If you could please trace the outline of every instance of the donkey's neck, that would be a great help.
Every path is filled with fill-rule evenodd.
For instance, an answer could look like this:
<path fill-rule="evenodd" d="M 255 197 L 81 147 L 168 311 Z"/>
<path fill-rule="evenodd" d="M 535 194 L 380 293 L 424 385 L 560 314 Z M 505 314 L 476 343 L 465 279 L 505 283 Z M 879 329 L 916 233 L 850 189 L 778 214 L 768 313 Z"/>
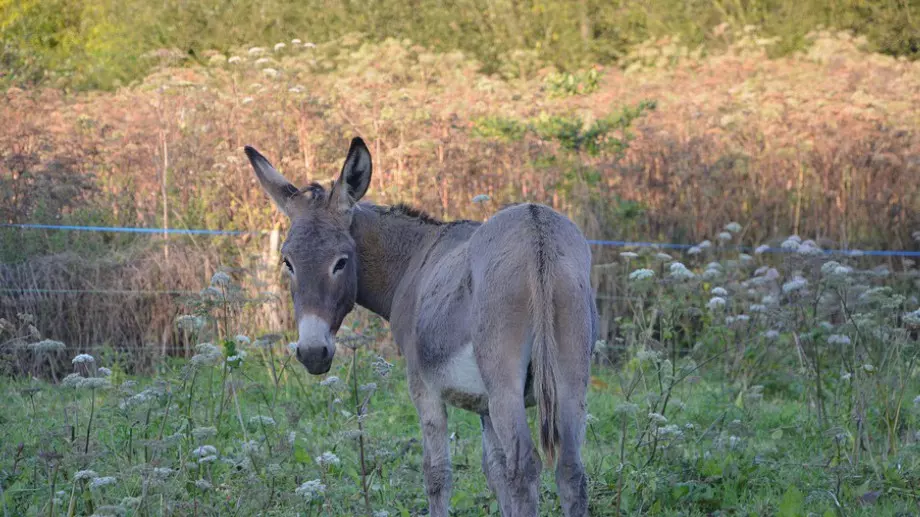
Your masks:
<path fill-rule="evenodd" d="M 408 267 L 412 258 L 426 246 L 439 227 L 424 218 L 416 218 L 396 213 L 389 212 L 381 207 L 361 203 L 354 208 L 351 229 L 352 236 L 355 241 L 358 258 L 358 270 L 357 303 L 388 320 L 396 288 L 408 272 Z"/>

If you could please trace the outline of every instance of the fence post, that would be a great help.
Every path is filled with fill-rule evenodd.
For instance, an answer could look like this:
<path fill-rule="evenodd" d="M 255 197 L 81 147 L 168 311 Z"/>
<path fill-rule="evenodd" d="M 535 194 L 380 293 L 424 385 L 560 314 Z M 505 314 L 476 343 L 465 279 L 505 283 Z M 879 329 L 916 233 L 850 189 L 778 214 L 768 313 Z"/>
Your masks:
<path fill-rule="evenodd" d="M 281 309 L 284 305 L 281 301 L 281 291 L 276 277 L 277 269 L 277 265 L 280 259 L 280 225 L 276 223 L 269 236 L 269 247 L 265 255 L 265 269 L 267 289 L 279 301 L 272 301 L 264 305 L 264 314 L 267 320 L 268 326 L 270 331 L 274 331 L 280 329 L 282 325 Z"/>

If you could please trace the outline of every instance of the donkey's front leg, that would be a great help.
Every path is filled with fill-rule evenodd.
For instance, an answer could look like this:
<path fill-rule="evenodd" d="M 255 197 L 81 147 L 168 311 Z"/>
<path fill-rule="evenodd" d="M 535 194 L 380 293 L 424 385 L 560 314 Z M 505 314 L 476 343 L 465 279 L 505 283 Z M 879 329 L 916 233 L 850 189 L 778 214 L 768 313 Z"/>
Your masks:
<path fill-rule="evenodd" d="M 447 517 L 452 487 L 452 481 L 447 424 L 447 414 L 445 405 L 439 394 L 426 386 L 419 378 L 415 383 L 410 380 L 410 389 L 419 417 L 423 438 L 423 471 L 429 503 L 429 516 L 434 517 Z"/>

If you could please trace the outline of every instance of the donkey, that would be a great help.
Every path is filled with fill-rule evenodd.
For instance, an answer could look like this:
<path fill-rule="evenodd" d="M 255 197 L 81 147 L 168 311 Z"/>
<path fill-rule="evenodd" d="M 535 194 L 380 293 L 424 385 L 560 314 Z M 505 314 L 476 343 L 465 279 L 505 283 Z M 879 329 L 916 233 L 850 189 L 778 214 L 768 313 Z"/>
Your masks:
<path fill-rule="evenodd" d="M 525 407 L 537 405 L 540 443 L 547 467 L 555 466 L 558 491 L 566 517 L 588 515 L 586 476 L 581 457 L 586 421 L 586 394 L 597 324 L 597 312 L 589 278 L 591 255 L 588 243 L 573 221 L 540 204 L 518 204 L 502 209 L 484 223 L 470 221 L 442 222 L 402 205 L 389 207 L 359 202 L 370 185 L 372 166 L 370 153 L 361 138 L 353 138 L 339 177 L 327 189 L 316 183 L 298 190 L 253 147 L 244 148 L 261 185 L 292 222 L 281 252 L 290 283 L 299 336 L 295 355 L 312 375 L 328 373 L 336 351 L 334 338 L 343 320 L 357 303 L 389 321 L 394 339 L 406 360 L 409 391 L 419 417 L 423 438 L 423 470 L 431 517 L 447 517 L 452 486 L 446 403 L 480 414 L 482 431 L 482 467 L 504 517 L 537 516 L 541 464 L 528 427 Z"/>

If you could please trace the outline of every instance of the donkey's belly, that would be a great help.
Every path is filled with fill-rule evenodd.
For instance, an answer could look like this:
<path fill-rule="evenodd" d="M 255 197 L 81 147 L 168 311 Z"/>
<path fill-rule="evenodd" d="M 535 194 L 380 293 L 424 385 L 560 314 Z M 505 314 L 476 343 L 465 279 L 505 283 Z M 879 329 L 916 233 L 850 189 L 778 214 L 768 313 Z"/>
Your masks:
<path fill-rule="evenodd" d="M 488 412 L 488 399 L 485 386 L 473 352 L 472 343 L 466 343 L 458 352 L 453 355 L 432 374 L 433 382 L 440 389 L 442 398 L 450 405 L 473 412 L 484 413 Z"/>
<path fill-rule="evenodd" d="M 441 395 L 445 402 L 455 407 L 480 414 L 488 414 L 488 395 L 480 371 L 476 362 L 471 343 L 467 343 L 459 352 L 454 355 L 433 374 L 434 382 L 440 389 Z M 532 390 L 532 375 L 528 368 L 528 373 L 525 385 L 525 406 L 532 406 L 535 402 Z"/>

